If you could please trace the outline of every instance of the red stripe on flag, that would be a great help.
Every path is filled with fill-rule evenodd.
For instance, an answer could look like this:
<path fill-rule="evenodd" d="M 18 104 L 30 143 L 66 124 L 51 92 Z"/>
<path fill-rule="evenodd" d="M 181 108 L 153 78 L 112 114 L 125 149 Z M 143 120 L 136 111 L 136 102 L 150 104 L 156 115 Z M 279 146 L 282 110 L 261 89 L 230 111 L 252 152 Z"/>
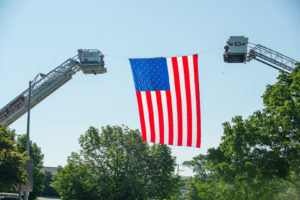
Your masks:
<path fill-rule="evenodd" d="M 141 127 L 142 135 L 142 139 L 143 141 L 147 141 L 146 131 L 145 122 L 144 113 L 142 101 L 141 94 L 141 92 L 139 91 L 136 92 L 137 98 L 139 111 L 140 119 Z"/>
<path fill-rule="evenodd" d="M 179 75 L 178 64 L 177 57 L 172 57 L 172 61 L 174 76 L 175 91 L 176 95 L 177 105 L 178 130 L 178 146 L 182 146 L 182 106 L 181 95 L 180 84 Z"/>
<path fill-rule="evenodd" d="M 168 116 L 169 132 L 169 139 L 168 143 L 169 145 L 173 145 L 173 140 L 174 142 L 173 137 L 173 114 L 172 105 L 171 94 L 170 90 L 166 90 L 166 98 L 167 102 Z"/>
<path fill-rule="evenodd" d="M 156 91 L 156 96 L 157 102 L 158 112 L 159 122 L 159 126 L 160 142 L 162 144 L 164 144 L 164 126 L 163 111 L 162 104 L 161 93 L 160 91 Z"/>
<path fill-rule="evenodd" d="M 187 56 L 184 56 L 182 57 L 183 61 L 184 74 L 185 84 L 186 97 L 187 109 L 187 144 L 185 145 L 190 146 L 192 145 L 192 112 L 191 97 L 190 84 L 189 71 L 188 60 Z"/>
<path fill-rule="evenodd" d="M 198 72 L 198 55 L 193 55 L 194 70 L 195 82 L 196 101 L 197 117 L 197 138 L 196 147 L 200 148 L 201 142 L 201 124 L 200 101 L 199 83 Z"/>
<path fill-rule="evenodd" d="M 155 143 L 155 131 L 154 118 L 153 103 L 152 105 L 151 91 L 147 91 L 145 92 L 146 94 L 147 103 L 149 115 L 150 128 L 151 134 L 151 142 Z"/>

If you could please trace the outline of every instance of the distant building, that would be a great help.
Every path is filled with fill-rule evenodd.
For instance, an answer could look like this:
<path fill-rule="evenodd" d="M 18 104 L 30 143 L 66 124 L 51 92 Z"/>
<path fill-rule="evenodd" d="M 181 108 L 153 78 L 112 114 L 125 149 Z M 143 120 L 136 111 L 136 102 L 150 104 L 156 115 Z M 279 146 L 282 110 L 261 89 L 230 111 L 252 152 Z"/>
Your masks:
<path fill-rule="evenodd" d="M 59 193 L 50 185 L 53 180 L 53 174 L 54 176 L 57 172 L 57 168 L 59 167 L 43 167 L 41 171 L 44 172 L 42 173 L 48 172 L 46 176 L 46 178 L 43 182 L 44 188 L 45 186 L 44 190 L 41 195 L 43 197 L 53 197 L 57 198 L 60 197 Z M 51 174 L 48 174 L 49 173 Z"/>
<path fill-rule="evenodd" d="M 51 173 L 53 175 L 57 173 L 57 167 L 43 167 L 42 170 L 42 172 L 46 172 L 46 171 Z"/>

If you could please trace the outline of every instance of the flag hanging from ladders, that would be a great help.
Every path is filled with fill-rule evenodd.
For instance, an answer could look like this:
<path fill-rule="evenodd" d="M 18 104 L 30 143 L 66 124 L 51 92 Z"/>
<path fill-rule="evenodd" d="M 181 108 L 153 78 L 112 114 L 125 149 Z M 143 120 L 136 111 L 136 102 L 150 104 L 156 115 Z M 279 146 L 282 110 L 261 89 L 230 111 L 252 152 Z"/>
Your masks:
<path fill-rule="evenodd" d="M 200 103 L 198 68 L 198 55 L 190 55 L 190 56 L 147 58 L 129 59 L 131 66 L 135 86 L 141 125 L 141 129 L 143 141 L 149 141 L 154 143 L 158 143 L 171 145 L 195 147 L 200 148 L 201 140 L 201 126 Z"/>

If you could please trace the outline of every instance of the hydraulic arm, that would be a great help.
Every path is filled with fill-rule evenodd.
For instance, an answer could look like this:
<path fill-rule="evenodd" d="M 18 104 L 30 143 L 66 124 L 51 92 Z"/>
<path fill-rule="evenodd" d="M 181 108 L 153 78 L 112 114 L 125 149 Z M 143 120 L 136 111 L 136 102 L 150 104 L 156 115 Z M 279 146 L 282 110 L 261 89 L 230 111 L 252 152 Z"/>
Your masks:
<path fill-rule="evenodd" d="M 67 60 L 63 63 L 51 71 L 46 75 L 42 74 L 38 74 L 32 82 L 31 89 L 29 93 L 29 88 L 24 91 L 0 110 L 0 124 L 11 124 L 20 117 L 27 112 L 29 106 L 32 108 L 68 81 L 71 80 L 73 75 L 77 72 L 81 70 L 87 74 L 101 74 L 106 72 L 106 68 L 104 68 L 103 54 L 97 50 L 83 50 L 79 49 L 77 55 Z M 30 100 L 30 104 L 28 106 L 29 94 L 31 91 Z"/>
<path fill-rule="evenodd" d="M 293 70 L 297 61 L 271 49 L 259 44 L 253 46 L 252 49 L 248 43 L 248 38 L 241 36 L 231 36 L 227 42 L 227 45 L 224 47 L 225 51 L 223 55 L 224 62 L 231 63 L 245 63 L 250 61 L 254 59 L 274 68 L 279 70 L 283 70 L 289 73 Z M 250 48 L 249 53 L 247 51 L 248 45 Z"/>
<path fill-rule="evenodd" d="M 258 60 L 259 61 L 270 66 L 275 68 L 276 69 L 280 70 L 282 69 L 291 72 L 295 66 L 295 65 L 297 61 L 284 55 L 273 50 L 262 45 L 259 44 L 257 45 L 249 51 L 249 61 L 252 59 Z"/>

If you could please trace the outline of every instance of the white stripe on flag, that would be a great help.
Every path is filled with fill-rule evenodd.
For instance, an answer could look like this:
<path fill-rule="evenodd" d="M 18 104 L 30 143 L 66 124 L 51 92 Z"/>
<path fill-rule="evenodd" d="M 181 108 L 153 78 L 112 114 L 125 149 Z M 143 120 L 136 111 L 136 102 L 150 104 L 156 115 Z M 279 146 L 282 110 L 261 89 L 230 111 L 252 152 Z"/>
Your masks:
<path fill-rule="evenodd" d="M 164 144 L 168 144 L 169 138 L 169 129 L 168 114 L 167 101 L 166 96 L 166 92 L 164 91 L 160 91 L 161 95 L 162 103 L 163 114 L 164 126 Z"/>
<path fill-rule="evenodd" d="M 146 95 L 146 92 L 142 91 L 141 94 L 142 103 L 143 107 L 145 121 L 146 133 L 146 141 L 151 141 L 151 135 L 150 126 L 150 122 L 148 110 Z"/>
<path fill-rule="evenodd" d="M 189 71 L 190 79 L 191 95 L 192 113 L 192 146 L 195 147 L 196 147 L 197 137 L 197 120 L 196 103 L 196 95 L 195 84 L 194 69 L 193 56 L 188 56 Z"/>
<path fill-rule="evenodd" d="M 177 145 L 178 139 L 178 126 L 177 109 L 176 93 L 175 90 L 174 75 L 173 71 L 172 58 L 167 58 L 167 63 L 169 79 L 170 89 L 172 105 L 173 121 L 173 145 Z"/>
<path fill-rule="evenodd" d="M 181 97 L 182 107 L 182 130 L 183 128 L 182 135 L 182 144 L 183 146 L 187 146 L 187 105 L 186 98 L 185 81 L 184 73 L 183 62 L 182 57 L 177 57 L 178 63 L 179 78 L 180 84 Z"/>
<path fill-rule="evenodd" d="M 159 121 L 158 111 L 157 100 L 156 93 L 155 91 L 151 91 L 151 96 L 153 108 L 154 119 L 155 135 L 155 143 L 159 143 L 160 139 Z"/>

